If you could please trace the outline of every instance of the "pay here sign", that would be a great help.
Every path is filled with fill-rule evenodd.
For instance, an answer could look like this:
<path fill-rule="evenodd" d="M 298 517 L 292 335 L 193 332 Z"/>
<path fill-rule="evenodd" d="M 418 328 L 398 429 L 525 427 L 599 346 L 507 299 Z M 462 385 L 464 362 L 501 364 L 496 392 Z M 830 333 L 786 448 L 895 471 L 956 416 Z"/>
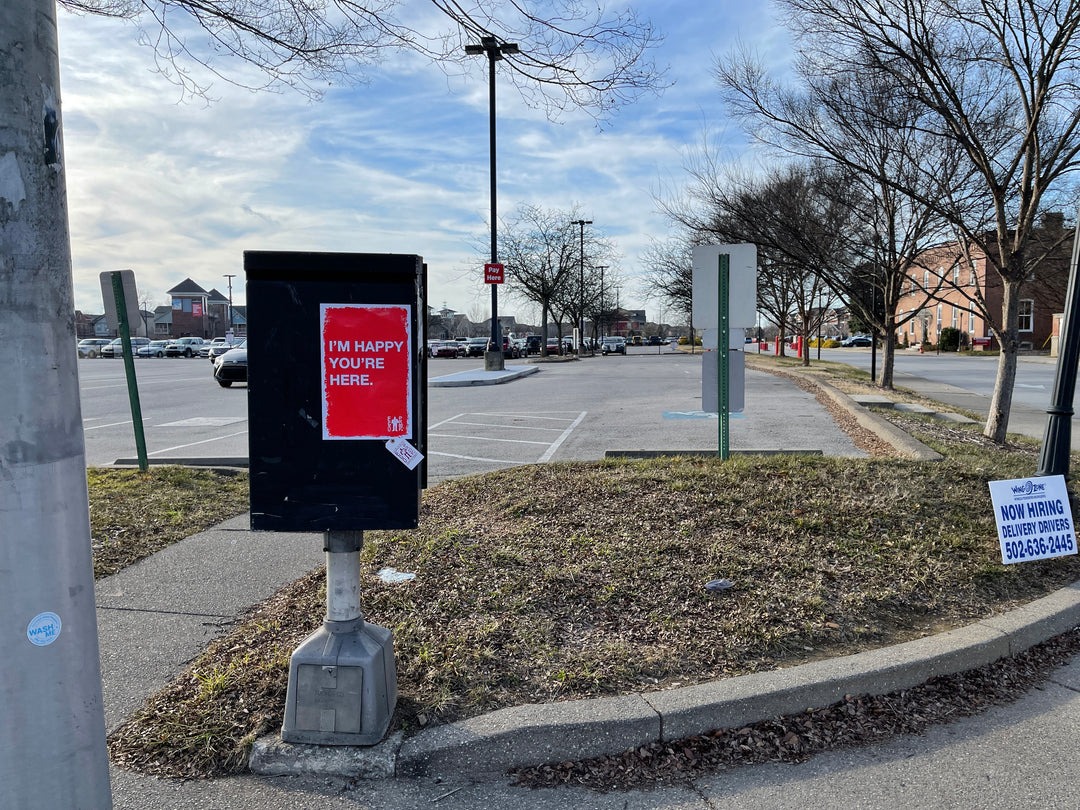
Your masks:
<path fill-rule="evenodd" d="M 401 305 L 321 304 L 321 382 L 323 439 L 391 439 L 410 436 L 412 430 L 412 359 L 410 307 Z"/>

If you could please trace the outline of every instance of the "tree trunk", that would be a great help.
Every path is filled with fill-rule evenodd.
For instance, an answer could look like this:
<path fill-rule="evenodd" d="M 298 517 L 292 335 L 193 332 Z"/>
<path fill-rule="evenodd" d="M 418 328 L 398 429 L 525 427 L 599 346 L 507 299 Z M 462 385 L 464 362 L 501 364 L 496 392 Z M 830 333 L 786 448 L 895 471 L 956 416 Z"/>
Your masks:
<path fill-rule="evenodd" d="M 890 329 L 886 330 L 885 336 L 882 342 L 882 360 L 880 382 L 880 387 L 884 390 L 893 390 L 894 386 L 893 375 L 895 352 L 895 325 L 892 325 Z"/>
<path fill-rule="evenodd" d="M 805 329 L 800 332 L 801 358 L 801 365 L 805 367 L 810 367 L 810 345 L 809 347 L 810 335 L 808 329 Z"/>
<path fill-rule="evenodd" d="M 1000 346 L 996 381 L 984 430 L 985 436 L 1000 444 L 1005 443 L 1017 368 L 1019 341 L 1018 336 L 1019 293 L 1020 281 L 1011 280 L 1003 280 L 1002 322 L 1006 325 L 1003 332 L 995 333 Z"/>
<path fill-rule="evenodd" d="M 92 565 L 84 438 L 79 395 L 72 279 L 68 231 L 55 5 L 53 0 L 8 0 L 0 4 L 0 365 L 4 382 L 0 390 L 0 509 L 4 536 L 0 544 L 0 651 L 0 698 L 4 719 L 0 734 L 0 805 L 14 808 L 111 807 Z"/>

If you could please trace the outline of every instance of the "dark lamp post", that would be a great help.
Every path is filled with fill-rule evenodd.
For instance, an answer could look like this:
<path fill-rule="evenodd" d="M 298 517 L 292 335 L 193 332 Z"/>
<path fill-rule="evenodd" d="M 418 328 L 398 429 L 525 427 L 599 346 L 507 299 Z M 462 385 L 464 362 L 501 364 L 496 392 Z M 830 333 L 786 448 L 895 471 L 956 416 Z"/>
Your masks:
<path fill-rule="evenodd" d="M 580 357 L 583 342 L 584 332 L 584 251 L 583 242 L 584 226 L 587 224 L 592 224 L 592 220 L 586 220 L 580 219 L 575 221 L 571 221 L 571 225 L 578 225 L 580 229 L 579 256 L 579 326 L 578 353 Z"/>
<path fill-rule="evenodd" d="M 1080 361 L 1080 284 L 1078 280 L 1078 265 L 1080 261 L 1080 212 L 1078 212 L 1067 290 L 1065 316 L 1059 343 L 1059 354 L 1046 429 L 1035 476 L 1061 475 L 1069 478 L 1071 444 L 1071 420 L 1074 413 L 1073 400 L 1077 374 L 1077 366 Z"/>
<path fill-rule="evenodd" d="M 233 310 L 232 287 L 232 278 L 234 278 L 236 274 L 224 274 L 223 277 L 227 278 L 228 282 L 229 305 L 228 312 L 227 334 L 233 332 Z"/>
<path fill-rule="evenodd" d="M 598 266 L 593 269 L 600 271 L 600 293 L 599 312 L 598 335 L 601 340 L 604 336 L 604 325 L 605 321 L 604 300 L 605 291 L 604 280 L 604 272 L 608 266 Z"/>
<path fill-rule="evenodd" d="M 479 45 L 466 45 L 465 52 L 470 55 L 486 54 L 489 61 L 489 114 L 490 148 L 490 199 L 491 221 L 491 264 L 498 264 L 497 238 L 496 167 L 496 102 L 495 63 L 503 58 L 504 54 L 518 53 L 519 49 L 516 43 L 499 43 L 497 37 L 488 36 L 482 37 Z M 502 337 L 498 319 L 498 284 L 491 284 L 491 345 L 485 356 L 485 370 L 503 370 L 505 366 L 502 344 Z"/>

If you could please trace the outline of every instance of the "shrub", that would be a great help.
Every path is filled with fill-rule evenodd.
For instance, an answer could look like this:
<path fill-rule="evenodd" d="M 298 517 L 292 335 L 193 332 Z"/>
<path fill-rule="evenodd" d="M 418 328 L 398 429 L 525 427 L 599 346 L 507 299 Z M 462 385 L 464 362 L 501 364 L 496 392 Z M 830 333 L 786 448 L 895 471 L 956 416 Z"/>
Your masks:
<path fill-rule="evenodd" d="M 941 330 L 939 337 L 939 346 L 942 351 L 958 351 L 961 344 L 961 331 L 952 327 L 946 327 Z"/>

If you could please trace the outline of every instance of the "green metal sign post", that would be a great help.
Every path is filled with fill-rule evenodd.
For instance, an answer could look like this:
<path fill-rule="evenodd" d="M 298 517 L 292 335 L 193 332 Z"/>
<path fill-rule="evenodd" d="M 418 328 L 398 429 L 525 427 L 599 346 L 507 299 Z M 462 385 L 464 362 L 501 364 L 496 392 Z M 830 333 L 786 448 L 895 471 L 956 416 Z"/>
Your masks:
<path fill-rule="evenodd" d="M 118 327 L 120 334 L 131 411 L 140 470 L 145 472 L 149 469 L 140 402 L 135 372 L 133 354 L 131 345 L 129 320 L 121 272 L 111 272 L 111 281 L 118 319 Z"/>
<path fill-rule="evenodd" d="M 720 460 L 728 460 L 730 453 L 730 366 L 729 362 L 730 340 L 729 306 L 730 284 L 730 254 L 720 254 L 718 258 L 718 339 L 717 343 L 718 381 L 718 412 L 719 430 L 718 443 Z"/>

